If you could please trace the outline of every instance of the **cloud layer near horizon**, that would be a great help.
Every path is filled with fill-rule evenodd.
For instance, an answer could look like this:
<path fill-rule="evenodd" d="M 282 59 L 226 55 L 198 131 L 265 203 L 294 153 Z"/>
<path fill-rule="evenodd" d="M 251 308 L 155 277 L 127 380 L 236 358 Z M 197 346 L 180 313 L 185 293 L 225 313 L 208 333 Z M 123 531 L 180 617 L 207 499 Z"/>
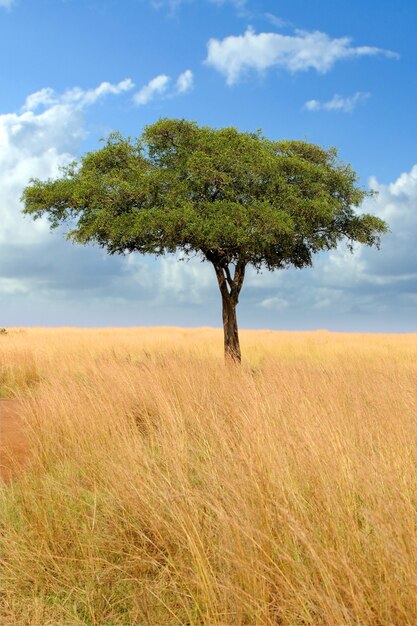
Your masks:
<path fill-rule="evenodd" d="M 73 247 L 57 233 L 50 234 L 46 223 L 42 220 L 35 222 L 22 216 L 19 199 L 22 190 L 31 177 L 47 178 L 57 176 L 60 166 L 74 159 L 86 134 L 84 111 L 106 96 L 125 94 L 134 86 L 131 80 L 127 79 L 116 84 L 104 83 L 90 90 L 71 89 L 60 96 L 48 88 L 29 95 L 20 111 L 0 115 L 0 311 L 9 310 L 8 319 L 0 320 L 0 325 L 13 325 L 12 301 L 23 303 L 26 323 L 30 323 L 30 311 L 38 301 L 47 315 L 50 306 L 71 301 L 71 307 L 82 303 L 93 325 L 106 301 L 112 324 L 129 323 L 122 315 L 130 303 L 139 303 L 151 318 L 158 311 L 159 322 L 170 324 L 174 309 L 189 314 L 190 307 L 199 312 L 199 319 L 210 309 L 217 324 L 218 295 L 213 273 L 209 265 L 195 260 L 181 263 L 176 256 L 154 260 L 148 257 L 109 258 L 99 249 Z M 392 232 L 384 238 L 381 252 L 360 248 L 353 256 L 343 249 L 318 257 L 314 268 L 302 272 L 294 270 L 260 275 L 249 271 L 242 298 L 246 312 L 256 319 L 265 312 L 272 319 L 287 314 L 290 320 L 298 310 L 326 321 L 338 316 L 357 314 L 367 316 L 370 321 L 386 312 L 414 311 L 417 303 L 417 255 L 414 238 L 417 227 L 417 164 L 389 184 L 381 184 L 374 178 L 369 184 L 380 193 L 363 208 L 388 220 Z M 191 318 L 178 316 L 172 322 L 182 319 L 188 325 Z"/>

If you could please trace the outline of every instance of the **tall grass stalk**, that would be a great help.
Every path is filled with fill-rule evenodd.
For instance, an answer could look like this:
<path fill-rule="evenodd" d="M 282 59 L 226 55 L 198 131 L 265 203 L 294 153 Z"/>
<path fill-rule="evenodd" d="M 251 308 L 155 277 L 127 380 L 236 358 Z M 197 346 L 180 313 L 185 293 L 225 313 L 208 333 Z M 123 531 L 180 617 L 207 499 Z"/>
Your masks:
<path fill-rule="evenodd" d="M 395 625 L 415 624 L 415 397 L 417 365 L 417 336 L 348 335 L 321 333 L 241 332 L 245 362 L 241 368 L 223 364 L 221 332 L 209 329 L 109 329 L 103 330 L 35 329 L 20 333 L 11 331 L 0 340 L 0 379 L 3 396 L 18 396 L 32 447 L 32 461 L 28 470 L 2 490 L 3 547 L 2 584 L 3 624 L 170 624 Z"/>

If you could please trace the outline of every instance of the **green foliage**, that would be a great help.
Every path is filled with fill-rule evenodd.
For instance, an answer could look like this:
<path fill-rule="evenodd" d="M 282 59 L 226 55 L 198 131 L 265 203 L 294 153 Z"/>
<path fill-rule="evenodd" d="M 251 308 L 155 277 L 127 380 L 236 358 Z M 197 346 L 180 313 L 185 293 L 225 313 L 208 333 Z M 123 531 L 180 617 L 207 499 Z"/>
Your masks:
<path fill-rule="evenodd" d="M 139 140 L 126 139 L 114 132 L 101 149 L 86 154 L 81 161 L 64 168 L 60 179 L 47 181 L 33 180 L 23 193 L 24 212 L 36 217 L 46 214 L 53 228 L 65 222 L 72 224 L 68 237 L 79 244 L 96 243 L 112 254 L 131 252 L 162 254 L 179 250 L 186 254 L 198 253 L 204 258 L 221 259 L 223 263 L 251 264 L 258 269 L 265 267 L 271 270 L 292 265 L 299 268 L 311 265 L 313 253 L 334 248 L 342 238 L 351 245 L 356 241 L 368 245 L 379 245 L 381 234 L 387 231 L 386 223 L 371 215 L 357 215 L 354 211 L 370 193 L 357 187 L 357 176 L 350 166 L 339 162 L 335 148 L 329 150 L 301 141 L 271 141 L 259 133 L 242 133 L 233 128 L 214 129 L 183 120 L 163 119 L 146 128 Z"/>

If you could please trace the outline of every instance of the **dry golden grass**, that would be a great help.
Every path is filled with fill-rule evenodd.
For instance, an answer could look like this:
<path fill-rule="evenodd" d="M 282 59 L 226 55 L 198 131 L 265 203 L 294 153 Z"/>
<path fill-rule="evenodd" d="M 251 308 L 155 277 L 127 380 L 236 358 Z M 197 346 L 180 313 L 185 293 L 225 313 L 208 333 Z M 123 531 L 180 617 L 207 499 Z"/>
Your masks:
<path fill-rule="evenodd" d="M 243 367 L 224 365 L 220 330 L 152 329 L 116 330 L 32 329 L 0 336 L 0 378 L 2 396 L 19 396 L 34 452 L 32 466 L 16 481 L 3 488 L 2 624 L 170 624 L 415 625 L 415 429 L 417 336 L 357 335 L 242 331 Z"/>

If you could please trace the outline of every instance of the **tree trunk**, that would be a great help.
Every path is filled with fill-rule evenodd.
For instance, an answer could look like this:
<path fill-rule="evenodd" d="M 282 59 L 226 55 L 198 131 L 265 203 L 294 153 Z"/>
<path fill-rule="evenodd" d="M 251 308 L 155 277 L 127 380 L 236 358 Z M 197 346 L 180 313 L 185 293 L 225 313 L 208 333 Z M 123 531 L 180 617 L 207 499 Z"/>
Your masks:
<path fill-rule="evenodd" d="M 207 258 L 213 264 L 222 298 L 222 311 L 224 335 L 224 349 L 226 361 L 237 363 L 241 363 L 241 355 L 238 332 L 236 309 L 244 279 L 246 263 L 242 258 L 235 263 L 234 275 L 232 276 L 230 271 L 229 264 L 225 256 L 218 252 L 209 251 L 205 253 Z"/>
<path fill-rule="evenodd" d="M 224 351 L 226 360 L 232 359 L 231 360 L 237 363 L 241 363 L 241 355 L 238 332 L 238 328 L 236 310 L 236 304 L 230 295 L 222 295 L 222 307 L 224 336 Z"/>

